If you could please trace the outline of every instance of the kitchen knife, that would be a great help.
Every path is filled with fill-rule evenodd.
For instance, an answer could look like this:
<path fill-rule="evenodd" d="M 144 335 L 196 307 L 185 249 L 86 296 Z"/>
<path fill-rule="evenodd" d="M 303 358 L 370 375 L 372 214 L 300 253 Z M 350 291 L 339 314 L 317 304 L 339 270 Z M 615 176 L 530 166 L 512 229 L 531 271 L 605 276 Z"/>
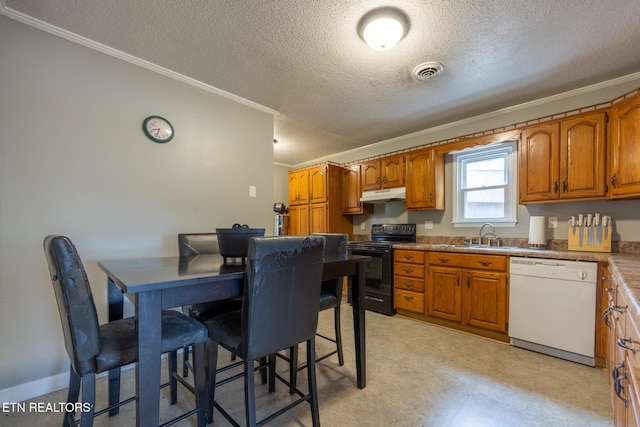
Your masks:
<path fill-rule="evenodd" d="M 594 230 L 592 224 L 592 214 L 588 213 L 587 216 L 586 224 L 587 228 L 587 245 L 593 245 Z"/>
<path fill-rule="evenodd" d="M 582 247 L 583 245 L 583 234 L 584 229 L 582 221 L 582 216 L 580 213 L 579 224 L 579 234 L 578 238 L 579 240 L 579 247 Z"/>
<path fill-rule="evenodd" d="M 572 216 L 570 220 L 569 221 L 569 226 L 572 227 L 572 231 L 574 236 L 575 236 L 576 230 L 576 223 L 575 216 Z"/>
<path fill-rule="evenodd" d="M 608 238 L 608 234 L 610 222 L 610 216 L 606 215 L 602 217 L 602 225 L 604 229 L 604 237 L 606 241 Z"/>
<path fill-rule="evenodd" d="M 602 234 L 601 217 L 599 213 L 594 214 L 594 224 L 596 236 L 596 246 L 600 247 L 602 239 Z"/>

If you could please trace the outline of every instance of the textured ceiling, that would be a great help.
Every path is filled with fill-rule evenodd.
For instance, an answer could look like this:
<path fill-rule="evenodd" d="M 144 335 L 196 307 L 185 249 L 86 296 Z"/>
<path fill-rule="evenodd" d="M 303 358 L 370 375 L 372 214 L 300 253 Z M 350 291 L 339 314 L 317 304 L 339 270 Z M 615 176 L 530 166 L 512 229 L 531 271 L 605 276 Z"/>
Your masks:
<path fill-rule="evenodd" d="M 640 0 L 462 0 L 404 0 L 392 1 L 350 0 L 173 0 L 4 0 L 5 9 L 42 21 L 277 111 L 274 136 L 281 142 L 275 146 L 275 161 L 292 165 L 495 110 L 619 77 L 640 71 Z M 408 34 L 394 49 L 382 52 L 371 49 L 357 36 L 357 22 L 369 9 L 389 4 L 404 10 L 412 23 Z M 414 66 L 427 61 L 440 61 L 446 69 L 436 78 L 421 83 L 410 77 Z"/>

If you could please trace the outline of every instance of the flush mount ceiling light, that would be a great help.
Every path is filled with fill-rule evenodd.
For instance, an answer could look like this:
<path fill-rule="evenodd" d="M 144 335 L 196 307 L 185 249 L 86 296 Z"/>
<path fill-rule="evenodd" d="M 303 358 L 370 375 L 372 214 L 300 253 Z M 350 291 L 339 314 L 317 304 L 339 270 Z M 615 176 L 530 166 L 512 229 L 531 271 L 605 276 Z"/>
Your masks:
<path fill-rule="evenodd" d="M 382 51 L 390 49 L 393 47 L 405 36 L 409 29 L 409 21 L 406 15 L 398 9 L 390 7 L 382 7 L 371 11 L 364 15 L 359 22 L 358 27 L 358 32 L 361 38 L 374 49 Z"/>

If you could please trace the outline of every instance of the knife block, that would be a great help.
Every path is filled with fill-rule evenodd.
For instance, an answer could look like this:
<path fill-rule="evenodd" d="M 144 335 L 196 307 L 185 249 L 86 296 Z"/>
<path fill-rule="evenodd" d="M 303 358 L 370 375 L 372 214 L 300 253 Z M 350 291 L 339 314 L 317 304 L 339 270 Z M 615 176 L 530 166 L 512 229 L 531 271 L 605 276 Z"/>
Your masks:
<path fill-rule="evenodd" d="M 577 227 L 568 226 L 568 250 L 575 251 L 606 252 L 611 252 L 611 237 L 613 230 L 611 226 L 605 227 L 600 226 L 596 227 Z M 588 235 L 589 229 L 592 229 L 593 235 L 593 240 L 591 244 L 588 244 Z M 597 238 L 598 232 L 601 232 L 601 239 L 599 247 L 597 244 Z M 579 238 L 582 233 L 582 239 Z M 606 231 L 606 238 L 605 235 L 605 229 Z"/>

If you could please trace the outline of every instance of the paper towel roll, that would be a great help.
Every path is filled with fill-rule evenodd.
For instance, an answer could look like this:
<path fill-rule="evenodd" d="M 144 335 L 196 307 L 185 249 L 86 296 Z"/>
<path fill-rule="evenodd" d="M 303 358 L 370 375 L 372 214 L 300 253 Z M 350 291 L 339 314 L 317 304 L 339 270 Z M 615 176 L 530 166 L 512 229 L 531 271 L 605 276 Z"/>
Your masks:
<path fill-rule="evenodd" d="M 546 245 L 546 216 L 531 216 L 530 219 L 529 237 L 528 242 L 531 245 Z"/>

